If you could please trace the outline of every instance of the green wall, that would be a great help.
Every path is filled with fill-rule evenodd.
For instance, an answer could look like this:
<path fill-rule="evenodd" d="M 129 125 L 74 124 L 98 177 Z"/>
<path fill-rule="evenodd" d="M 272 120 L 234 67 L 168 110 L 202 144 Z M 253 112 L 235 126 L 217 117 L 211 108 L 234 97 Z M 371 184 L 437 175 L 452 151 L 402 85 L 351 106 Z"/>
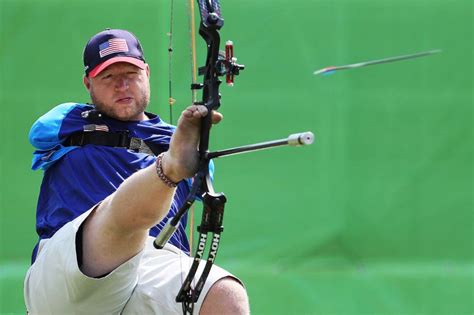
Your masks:
<path fill-rule="evenodd" d="M 312 130 L 317 136 L 312 147 L 277 149 L 216 160 L 216 188 L 225 192 L 228 198 L 223 239 L 217 262 L 241 277 L 247 285 L 254 314 L 474 314 L 474 247 L 473 148 L 474 144 L 473 87 L 473 2 L 469 0 L 335 0 L 251 1 L 221 0 L 225 24 L 221 38 L 234 40 L 236 57 L 247 66 L 232 89 L 222 85 L 223 123 L 213 128 L 212 149 L 218 149 L 284 137 L 293 132 Z M 152 101 L 149 109 L 168 119 L 168 62 L 169 0 L 102 1 L 0 0 L 0 127 L 2 138 L 0 161 L 0 313 L 24 313 L 22 298 L 22 281 L 35 240 L 34 217 L 37 196 L 42 173 L 30 171 L 31 151 L 26 135 L 33 121 L 54 105 L 69 101 L 87 102 L 88 96 L 82 85 L 82 48 L 91 35 L 107 27 L 130 29 L 140 38 L 152 71 Z M 191 102 L 188 28 L 185 1 L 175 1 L 173 73 L 174 96 L 178 101 L 174 108 L 175 117 Z M 312 76 L 313 71 L 324 67 L 417 52 L 435 48 L 443 49 L 442 53 L 424 58 L 346 71 L 327 76 Z M 200 65 L 204 59 L 203 41 L 197 40 Z"/>

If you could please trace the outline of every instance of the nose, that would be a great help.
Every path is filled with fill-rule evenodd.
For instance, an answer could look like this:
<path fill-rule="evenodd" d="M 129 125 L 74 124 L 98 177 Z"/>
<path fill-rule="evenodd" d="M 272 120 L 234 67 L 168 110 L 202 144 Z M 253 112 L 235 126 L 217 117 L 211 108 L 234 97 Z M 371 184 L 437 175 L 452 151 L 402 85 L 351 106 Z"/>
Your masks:
<path fill-rule="evenodd" d="M 128 79 L 124 76 L 118 76 L 116 80 L 115 85 L 116 90 L 123 91 L 128 89 L 129 85 Z"/>

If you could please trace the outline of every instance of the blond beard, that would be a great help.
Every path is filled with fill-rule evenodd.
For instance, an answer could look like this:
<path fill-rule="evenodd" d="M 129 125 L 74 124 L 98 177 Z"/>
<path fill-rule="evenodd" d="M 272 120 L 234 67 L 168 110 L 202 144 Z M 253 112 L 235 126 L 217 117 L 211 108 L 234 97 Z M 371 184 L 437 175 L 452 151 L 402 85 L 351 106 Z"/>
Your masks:
<path fill-rule="evenodd" d="M 90 96 L 93 104 L 98 111 L 112 118 L 123 121 L 127 121 L 144 113 L 146 108 L 149 103 L 150 97 L 150 93 L 143 92 L 140 96 L 142 97 L 136 101 L 137 106 L 134 111 L 134 112 L 127 116 L 129 118 L 125 118 L 117 116 L 115 112 L 113 107 L 107 106 L 98 98 L 96 96 L 92 88 L 90 91 Z"/>

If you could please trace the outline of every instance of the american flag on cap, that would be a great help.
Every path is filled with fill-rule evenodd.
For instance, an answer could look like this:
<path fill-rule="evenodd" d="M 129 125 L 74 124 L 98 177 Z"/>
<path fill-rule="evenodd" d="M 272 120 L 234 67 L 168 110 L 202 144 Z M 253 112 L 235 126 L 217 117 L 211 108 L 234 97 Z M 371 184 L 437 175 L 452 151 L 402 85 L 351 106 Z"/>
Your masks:
<path fill-rule="evenodd" d="M 126 40 L 121 38 L 113 38 L 99 45 L 99 54 L 101 58 L 111 54 L 123 52 L 128 52 L 129 50 Z"/>

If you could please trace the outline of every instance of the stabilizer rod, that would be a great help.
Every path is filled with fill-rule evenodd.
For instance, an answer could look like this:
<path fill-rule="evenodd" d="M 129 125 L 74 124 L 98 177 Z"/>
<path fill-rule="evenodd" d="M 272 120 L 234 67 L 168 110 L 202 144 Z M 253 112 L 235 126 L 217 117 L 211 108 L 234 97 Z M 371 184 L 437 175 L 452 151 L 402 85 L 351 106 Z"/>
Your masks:
<path fill-rule="evenodd" d="M 228 149 L 211 152 L 206 153 L 206 158 L 210 160 L 215 158 L 232 155 L 248 152 L 266 149 L 281 146 L 296 146 L 309 145 L 314 142 L 314 134 L 309 131 L 305 132 L 299 133 L 289 135 L 288 138 L 247 145 Z"/>

